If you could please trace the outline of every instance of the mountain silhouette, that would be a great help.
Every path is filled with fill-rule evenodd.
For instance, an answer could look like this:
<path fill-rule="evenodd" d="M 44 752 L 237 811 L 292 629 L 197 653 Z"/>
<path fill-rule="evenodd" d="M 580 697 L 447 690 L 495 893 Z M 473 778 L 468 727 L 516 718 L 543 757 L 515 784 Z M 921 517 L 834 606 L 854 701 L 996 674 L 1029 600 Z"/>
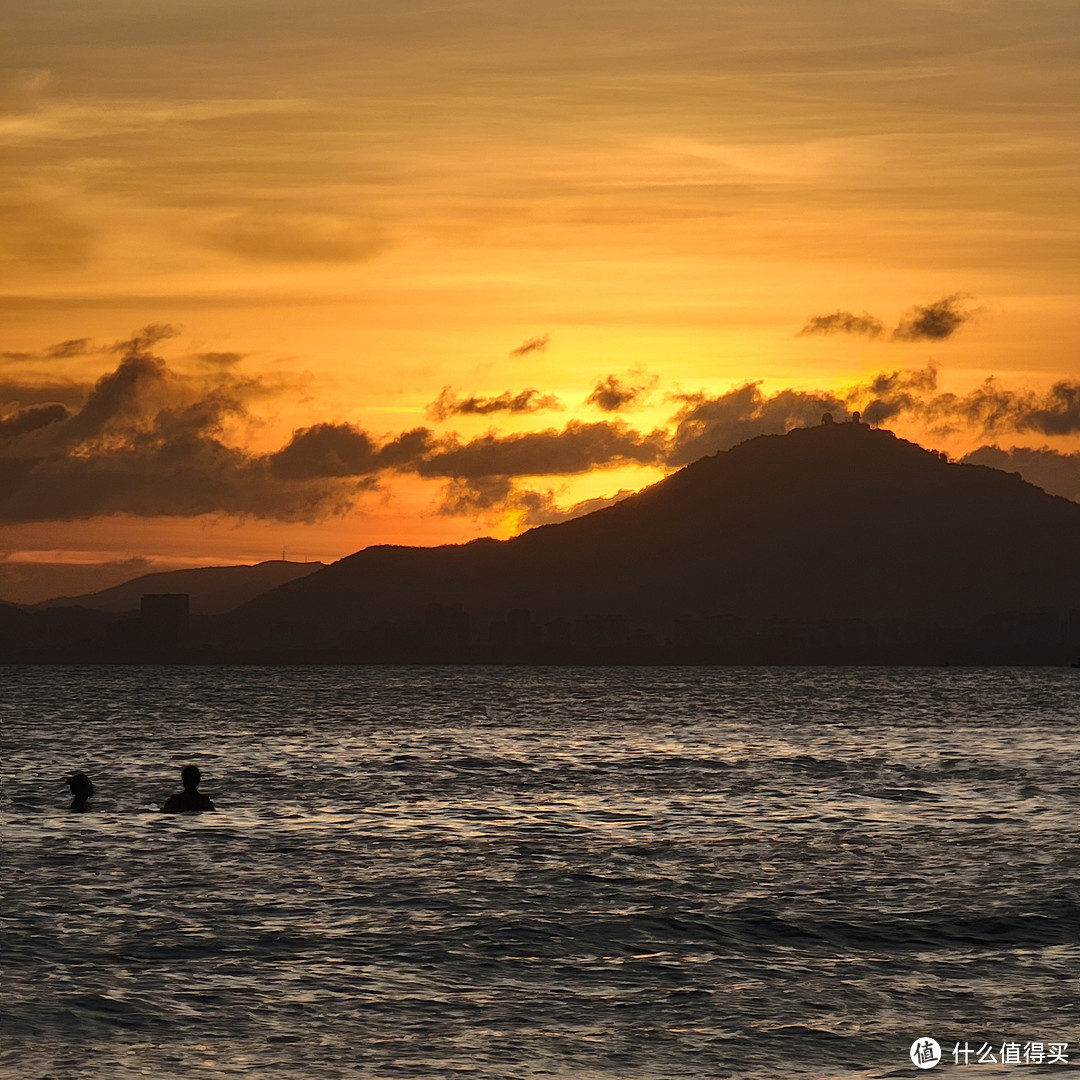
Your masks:
<path fill-rule="evenodd" d="M 990 467 L 949 463 L 943 455 L 856 422 L 794 430 L 783 436 L 762 436 L 697 462 L 618 504 L 568 522 L 536 528 L 514 538 L 429 548 L 369 547 L 305 578 L 263 593 L 216 623 L 214 649 L 242 642 L 248 656 L 272 660 L 517 660 L 533 662 L 1064 662 L 1075 656 L 1080 629 L 1080 506 Z"/>
<path fill-rule="evenodd" d="M 190 598 L 190 609 L 193 614 L 220 614 L 231 610 L 267 590 L 325 568 L 322 562 L 300 563 L 275 560 L 249 565 L 199 567 L 145 574 L 111 588 L 73 597 L 59 597 L 24 606 L 27 611 L 39 611 L 52 608 L 77 606 L 97 611 L 118 613 L 139 610 L 141 596 L 148 593 L 187 593 Z"/>

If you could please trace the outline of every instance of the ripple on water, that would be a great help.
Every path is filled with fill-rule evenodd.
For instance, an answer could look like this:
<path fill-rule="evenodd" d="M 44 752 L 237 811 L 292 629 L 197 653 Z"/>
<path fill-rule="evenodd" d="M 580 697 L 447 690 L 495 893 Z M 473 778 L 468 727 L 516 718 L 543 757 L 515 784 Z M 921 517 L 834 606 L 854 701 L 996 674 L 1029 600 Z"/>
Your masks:
<path fill-rule="evenodd" d="M 1076 1028 L 1075 971 L 1080 929 L 1074 759 L 1079 716 L 1074 672 L 862 669 L 7 669 L 4 699 L 5 1066 L 17 1076 L 189 1076 L 632 1078 L 884 1075 L 909 1068 L 906 1050 L 917 1033 L 947 1039 L 1067 1039 Z M 155 812 L 189 760 L 199 764 L 219 814 L 176 817 Z M 84 768 L 98 784 L 95 813 L 65 814 L 66 774 Z"/>

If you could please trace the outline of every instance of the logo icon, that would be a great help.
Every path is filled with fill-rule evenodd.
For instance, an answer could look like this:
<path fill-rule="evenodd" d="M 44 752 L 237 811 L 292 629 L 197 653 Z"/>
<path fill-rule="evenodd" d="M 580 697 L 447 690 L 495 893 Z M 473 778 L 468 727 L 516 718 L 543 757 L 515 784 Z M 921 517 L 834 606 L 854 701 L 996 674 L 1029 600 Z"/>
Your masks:
<path fill-rule="evenodd" d="M 941 1061 L 941 1050 L 937 1041 L 929 1037 L 920 1037 L 913 1042 L 910 1049 L 910 1057 L 913 1064 L 920 1069 L 929 1069 L 934 1067 Z"/>

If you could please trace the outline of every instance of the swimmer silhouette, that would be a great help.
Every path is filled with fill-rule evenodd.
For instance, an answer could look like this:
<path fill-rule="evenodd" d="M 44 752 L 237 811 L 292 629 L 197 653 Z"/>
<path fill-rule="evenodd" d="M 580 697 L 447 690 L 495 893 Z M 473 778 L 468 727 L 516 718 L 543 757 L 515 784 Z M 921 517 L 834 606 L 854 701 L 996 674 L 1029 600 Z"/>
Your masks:
<path fill-rule="evenodd" d="M 200 770 L 195 765 L 187 765 L 182 771 L 183 792 L 174 794 L 167 800 L 162 809 L 165 812 L 176 813 L 190 811 L 213 811 L 217 809 L 208 797 L 197 791 L 201 778 Z"/>
<path fill-rule="evenodd" d="M 68 785 L 74 797 L 70 807 L 70 811 L 83 812 L 90 808 L 86 805 L 94 792 L 94 786 L 86 773 L 79 772 L 72 775 L 68 780 Z"/>

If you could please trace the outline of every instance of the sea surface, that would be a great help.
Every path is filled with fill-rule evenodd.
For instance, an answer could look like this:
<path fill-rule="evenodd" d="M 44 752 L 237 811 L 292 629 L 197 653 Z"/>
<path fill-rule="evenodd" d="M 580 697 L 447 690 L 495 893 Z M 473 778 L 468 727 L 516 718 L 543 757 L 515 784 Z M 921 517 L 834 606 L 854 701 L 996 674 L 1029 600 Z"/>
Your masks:
<path fill-rule="evenodd" d="M 1075 1076 L 1080 1062 L 1080 671 L 1043 669 L 635 668 L 7 668 L 2 669 L 2 1074 L 20 1078 L 554 1078 L 558 1080 L 922 1076 L 908 1057 L 913 1040 L 932 1036 L 942 1047 L 941 1071 L 978 1076 Z M 219 813 L 171 816 L 157 812 L 187 763 L 196 763 Z M 1068 1043 L 1068 1064 L 1001 1064 L 1003 1043 L 1037 1054 L 1037 1044 Z M 70 814 L 64 779 L 84 769 L 98 786 L 91 813 Z M 969 1065 L 953 1063 L 966 1043 Z M 974 1061 L 985 1044 L 995 1060 Z"/>

